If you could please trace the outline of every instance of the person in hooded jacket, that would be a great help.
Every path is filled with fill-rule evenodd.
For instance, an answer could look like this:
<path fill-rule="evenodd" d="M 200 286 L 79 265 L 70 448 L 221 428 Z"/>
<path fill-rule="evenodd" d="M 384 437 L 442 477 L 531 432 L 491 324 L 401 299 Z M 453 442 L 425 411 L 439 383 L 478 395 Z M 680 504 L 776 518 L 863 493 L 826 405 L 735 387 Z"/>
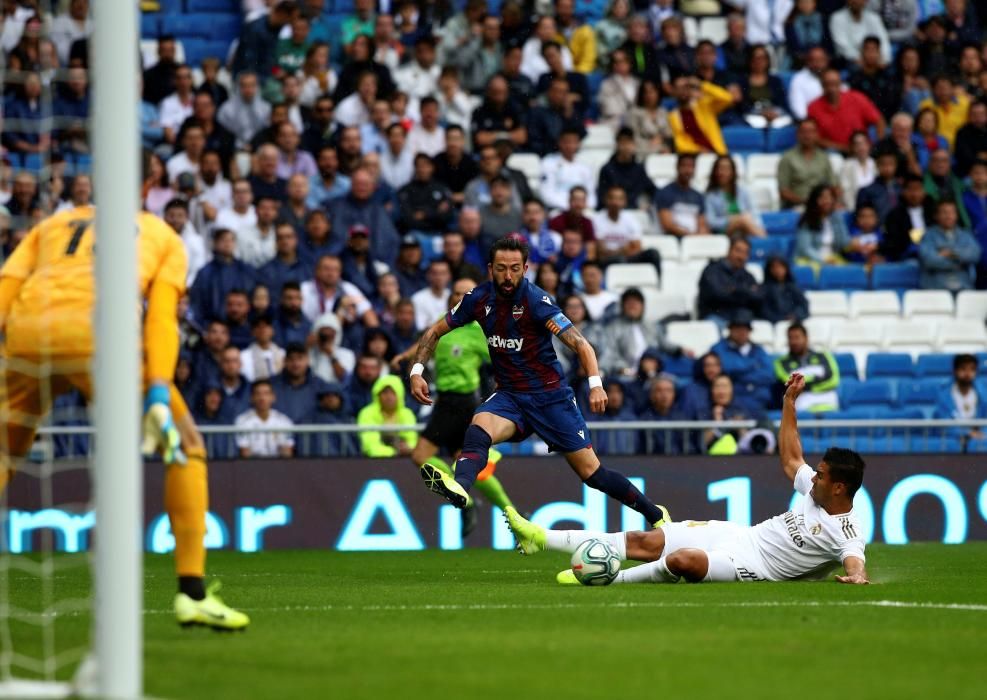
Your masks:
<path fill-rule="evenodd" d="M 769 258 L 765 266 L 765 278 L 762 288 L 762 299 L 761 316 L 775 324 L 780 321 L 801 321 L 808 317 L 809 313 L 808 304 L 806 297 L 794 279 L 788 262 L 780 256 L 774 256 Z"/>
<path fill-rule="evenodd" d="M 328 425 L 349 424 L 353 422 L 353 415 L 348 404 L 345 391 L 339 382 L 327 382 L 317 392 L 317 404 L 306 422 L 317 425 Z M 348 433 L 325 433 L 321 434 L 301 435 L 296 437 L 296 454 L 309 457 L 334 457 L 355 455 L 358 451 L 354 436 Z"/>
<path fill-rule="evenodd" d="M 416 424 L 416 418 L 413 412 L 404 406 L 405 389 L 399 376 L 393 375 L 386 375 L 379 378 L 374 384 L 371 391 L 372 399 L 370 404 L 361 409 L 357 417 L 357 425 L 367 425 L 371 426 L 392 425 L 408 426 Z M 361 450 L 364 456 L 374 458 L 401 456 L 410 456 L 418 440 L 418 433 L 414 429 L 390 432 L 382 432 L 374 430 L 362 430 L 359 435 Z"/>
<path fill-rule="evenodd" d="M 326 312 L 317 319 L 313 327 L 315 342 L 310 351 L 310 366 L 313 373 L 318 377 L 326 382 L 334 382 L 343 383 L 354 368 L 356 363 L 356 354 L 351 350 L 341 345 L 343 336 L 341 322 L 334 312 Z"/>
<path fill-rule="evenodd" d="M 693 368 L 693 382 L 683 388 L 678 400 L 680 411 L 686 420 L 696 420 L 699 416 L 709 412 L 710 408 L 710 388 L 713 380 L 722 373 L 722 364 L 719 356 L 714 352 L 710 351 L 703 355 L 695 361 Z"/>

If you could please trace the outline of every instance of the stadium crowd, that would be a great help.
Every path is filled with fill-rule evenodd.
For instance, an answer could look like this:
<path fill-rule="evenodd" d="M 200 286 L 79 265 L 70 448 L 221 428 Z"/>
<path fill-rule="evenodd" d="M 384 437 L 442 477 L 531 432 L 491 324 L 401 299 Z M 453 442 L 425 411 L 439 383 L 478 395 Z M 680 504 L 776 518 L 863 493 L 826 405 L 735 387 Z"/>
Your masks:
<path fill-rule="evenodd" d="M 923 289 L 987 289 L 987 43 L 974 3 L 963 0 L 626 0 L 600 1 L 256 0 L 204 2 L 177 1 L 143 4 L 159 11 L 240 6 L 239 35 L 225 54 L 182 63 L 180 39 L 161 32 L 144 62 L 140 115 L 145 156 L 144 208 L 163 217 L 186 244 L 190 265 L 177 383 L 201 425 L 282 426 L 294 424 L 405 423 L 422 409 L 404 396 L 405 367 L 395 361 L 446 308 L 453 281 L 485 279 L 488 245 L 504 235 L 522 235 L 530 245 L 530 278 L 551 294 L 598 352 L 610 403 L 603 421 L 762 419 L 776 406 L 789 371 L 812 366 L 804 411 L 836 411 L 840 372 L 832 353 L 814 348 L 805 325 L 810 309 L 792 268 L 915 261 Z M 45 212 L 91 202 L 87 41 L 92 29 L 88 1 L 5 0 L 0 45 L 6 56 L 1 189 L 4 255 Z M 616 293 L 604 286 L 608 266 L 643 262 L 661 273 L 663 257 L 645 242 L 642 220 L 666 237 L 727 236 L 727 254 L 705 266 L 698 283 L 698 318 L 714 320 L 726 335 L 701 357 L 669 341 L 661 323 L 645 319 L 646 296 L 633 286 Z M 794 211 L 793 248 L 765 260 L 763 282 L 748 271 L 753 247 L 767 237 L 764 200 L 747 187 L 723 134 L 737 125 L 759 134 L 789 134 L 767 208 Z M 741 432 L 710 430 L 693 435 L 624 430 L 603 432 L 594 441 L 601 453 L 735 450 Z M 214 455 L 337 454 L 352 448 L 349 436 L 334 434 L 296 445 L 290 435 L 255 434 L 212 441 Z M 936 412 L 944 417 L 987 417 L 987 397 L 972 389 L 963 359 Z M 787 353 L 778 356 L 750 339 L 753 321 L 790 322 Z M 601 124 L 611 131 L 612 152 L 597 171 L 579 156 L 584 139 Z M 700 14 L 724 17 L 722 41 L 686 36 Z M 653 154 L 675 154 L 674 174 L 660 187 L 644 165 Z M 411 454 L 415 435 L 400 433 L 373 446 L 374 455 Z M 578 396 L 586 394 L 577 363 L 561 344 L 558 352 Z M 515 166 L 517 153 L 537 157 L 539 181 Z M 697 186 L 697 155 L 713 158 L 703 192 Z"/>

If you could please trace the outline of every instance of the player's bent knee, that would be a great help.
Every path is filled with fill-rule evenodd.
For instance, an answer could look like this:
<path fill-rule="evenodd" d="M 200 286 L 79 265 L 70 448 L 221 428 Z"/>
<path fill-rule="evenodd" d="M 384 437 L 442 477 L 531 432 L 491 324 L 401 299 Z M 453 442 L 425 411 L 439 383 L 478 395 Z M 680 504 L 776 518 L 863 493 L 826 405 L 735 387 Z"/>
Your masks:
<path fill-rule="evenodd" d="M 666 565 L 673 574 L 680 576 L 691 582 L 700 582 L 705 578 L 708 570 L 708 558 L 704 551 L 697 549 L 685 548 L 674 552 L 666 557 Z"/>

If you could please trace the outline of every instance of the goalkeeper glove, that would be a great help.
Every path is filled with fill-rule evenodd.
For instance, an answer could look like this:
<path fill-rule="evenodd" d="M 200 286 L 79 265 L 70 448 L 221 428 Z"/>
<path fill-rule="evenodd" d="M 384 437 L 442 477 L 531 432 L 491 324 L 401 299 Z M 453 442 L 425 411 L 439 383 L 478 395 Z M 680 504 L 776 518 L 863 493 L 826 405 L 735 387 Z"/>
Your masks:
<path fill-rule="evenodd" d="M 186 463 L 186 457 L 181 448 L 181 438 L 170 409 L 170 390 L 168 384 L 156 383 L 149 387 L 145 397 L 144 408 L 142 453 L 146 456 L 151 456 L 156 453 L 160 454 L 165 463 L 170 464 L 177 463 L 182 464 Z"/>

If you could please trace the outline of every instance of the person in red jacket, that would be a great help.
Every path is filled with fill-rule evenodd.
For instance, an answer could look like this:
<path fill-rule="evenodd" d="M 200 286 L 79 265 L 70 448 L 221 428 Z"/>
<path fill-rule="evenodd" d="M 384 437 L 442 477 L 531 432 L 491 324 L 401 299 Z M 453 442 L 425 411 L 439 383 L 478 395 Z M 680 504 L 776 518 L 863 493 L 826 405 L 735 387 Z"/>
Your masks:
<path fill-rule="evenodd" d="M 873 102 L 864 94 L 852 89 L 845 89 L 839 72 L 834 69 L 827 69 L 822 76 L 823 95 L 811 102 L 808 108 L 808 117 L 816 121 L 819 128 L 821 146 L 847 153 L 852 135 L 857 131 L 867 131 L 870 126 L 875 126 L 878 139 L 884 136 L 886 128 L 885 120 Z"/>

